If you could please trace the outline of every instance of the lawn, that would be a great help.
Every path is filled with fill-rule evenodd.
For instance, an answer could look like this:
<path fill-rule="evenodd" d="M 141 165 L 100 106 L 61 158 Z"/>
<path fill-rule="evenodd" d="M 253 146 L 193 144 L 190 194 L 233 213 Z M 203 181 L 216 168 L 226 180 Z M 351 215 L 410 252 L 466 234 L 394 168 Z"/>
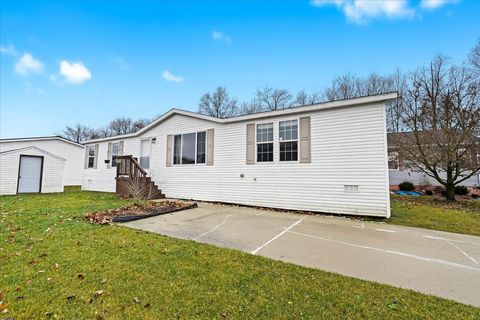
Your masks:
<path fill-rule="evenodd" d="M 1 197 L 0 236 L 0 287 L 1 293 L 0 318 L 20 318 L 107 319 L 133 318 L 142 319 L 175 318 L 189 319 L 194 318 L 276 318 L 378 319 L 387 318 L 412 319 L 480 319 L 480 309 L 436 297 L 276 261 L 231 250 L 142 232 L 115 225 L 103 226 L 89 224 L 83 219 L 86 213 L 126 205 L 128 201 L 116 199 L 113 195 L 68 189 L 64 194 L 8 196 Z"/>
<path fill-rule="evenodd" d="M 449 203 L 442 199 L 427 196 L 419 197 L 393 195 L 391 198 L 391 205 L 392 215 L 390 219 L 386 220 L 387 223 L 401 225 L 425 228 L 444 231 L 475 235 L 480 236 L 480 201 L 466 200 L 455 203 Z"/>

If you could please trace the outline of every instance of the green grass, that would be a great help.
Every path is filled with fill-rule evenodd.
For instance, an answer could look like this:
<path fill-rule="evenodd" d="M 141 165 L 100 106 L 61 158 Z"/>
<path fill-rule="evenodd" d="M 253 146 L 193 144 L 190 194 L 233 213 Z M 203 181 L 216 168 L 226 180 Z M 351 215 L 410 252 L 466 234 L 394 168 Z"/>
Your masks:
<path fill-rule="evenodd" d="M 480 236 L 480 201 L 467 200 L 451 204 L 442 199 L 430 197 L 423 197 L 401 196 L 393 195 L 391 199 L 392 217 L 385 222 L 392 224 L 417 227 Z"/>
<path fill-rule="evenodd" d="M 387 318 L 410 319 L 480 319 L 480 309 L 450 301 L 405 290 L 284 263 L 240 252 L 133 230 L 119 226 L 100 226 L 87 223 L 83 218 L 86 213 L 126 205 L 128 201 L 116 199 L 113 195 L 68 189 L 65 194 L 8 196 L 1 197 L 0 236 L 0 287 L 7 313 L 0 313 L 0 318 L 29 319 L 55 318 L 72 319 L 115 319 L 202 318 L 215 319 L 232 318 L 243 319 L 263 318 L 288 319 L 297 318 L 356 319 L 365 318 L 378 319 Z M 93 293 L 98 290 L 104 290 L 100 296 Z"/>

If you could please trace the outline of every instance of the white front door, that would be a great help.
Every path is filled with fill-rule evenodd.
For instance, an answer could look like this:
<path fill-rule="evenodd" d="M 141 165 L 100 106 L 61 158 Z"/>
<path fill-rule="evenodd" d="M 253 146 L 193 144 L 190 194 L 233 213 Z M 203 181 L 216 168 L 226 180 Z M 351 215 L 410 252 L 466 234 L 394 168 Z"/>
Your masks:
<path fill-rule="evenodd" d="M 41 183 L 42 171 L 43 157 L 28 156 L 20 155 L 20 165 L 18 181 L 18 193 L 39 193 L 41 190 Z"/>

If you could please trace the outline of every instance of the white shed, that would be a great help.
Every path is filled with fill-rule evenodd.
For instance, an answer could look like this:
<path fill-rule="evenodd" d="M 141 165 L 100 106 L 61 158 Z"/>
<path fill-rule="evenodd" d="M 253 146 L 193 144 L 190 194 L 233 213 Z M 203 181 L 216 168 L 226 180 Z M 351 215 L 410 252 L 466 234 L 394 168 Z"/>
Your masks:
<path fill-rule="evenodd" d="M 19 149 L 33 146 L 65 159 L 64 182 L 65 186 L 76 185 L 81 185 L 82 181 L 83 158 L 84 150 L 83 145 L 58 136 L 46 136 L 42 137 L 12 138 L 0 139 L 0 152 Z"/>
<path fill-rule="evenodd" d="M 0 152 L 0 195 L 7 195 L 25 193 L 44 193 L 63 192 L 64 188 L 64 173 L 65 159 L 39 148 L 32 146 L 28 147 Z"/>

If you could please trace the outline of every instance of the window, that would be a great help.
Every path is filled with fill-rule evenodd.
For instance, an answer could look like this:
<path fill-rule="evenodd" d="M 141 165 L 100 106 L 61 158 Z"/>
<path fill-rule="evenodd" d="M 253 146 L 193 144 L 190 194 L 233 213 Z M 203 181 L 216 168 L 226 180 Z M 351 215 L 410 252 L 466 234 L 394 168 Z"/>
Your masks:
<path fill-rule="evenodd" d="M 273 162 L 273 123 L 266 123 L 264 124 L 257 124 L 256 143 L 257 141 L 257 162 Z"/>
<path fill-rule="evenodd" d="M 196 162 L 199 163 L 205 163 L 206 159 L 206 132 L 198 132 L 197 135 L 197 141 L 196 158 Z"/>
<path fill-rule="evenodd" d="M 298 120 L 289 120 L 287 121 L 280 121 L 279 124 L 280 161 L 298 161 Z"/>
<path fill-rule="evenodd" d="M 399 159 L 398 152 L 389 152 L 388 155 L 388 165 L 389 169 L 395 170 L 399 170 Z"/>
<path fill-rule="evenodd" d="M 111 152 L 112 156 L 111 161 L 111 165 L 112 167 L 116 167 L 116 160 L 119 154 L 119 142 L 116 142 L 112 143 L 112 148 Z"/>
<path fill-rule="evenodd" d="M 205 163 L 206 157 L 206 131 L 201 132 L 184 134 L 180 135 L 175 135 L 174 137 L 173 164 L 198 164 Z"/>
<path fill-rule="evenodd" d="M 95 162 L 95 146 L 93 145 L 89 145 L 88 148 L 88 168 L 94 168 Z"/>
<path fill-rule="evenodd" d="M 181 144 L 182 136 L 180 135 L 175 135 L 174 138 L 174 159 L 173 163 L 176 164 L 180 164 L 181 162 Z"/>
<path fill-rule="evenodd" d="M 140 163 L 141 167 L 145 169 L 149 169 L 149 163 L 151 151 L 151 140 L 149 139 L 143 139 L 145 140 L 141 140 L 140 151 Z"/>

